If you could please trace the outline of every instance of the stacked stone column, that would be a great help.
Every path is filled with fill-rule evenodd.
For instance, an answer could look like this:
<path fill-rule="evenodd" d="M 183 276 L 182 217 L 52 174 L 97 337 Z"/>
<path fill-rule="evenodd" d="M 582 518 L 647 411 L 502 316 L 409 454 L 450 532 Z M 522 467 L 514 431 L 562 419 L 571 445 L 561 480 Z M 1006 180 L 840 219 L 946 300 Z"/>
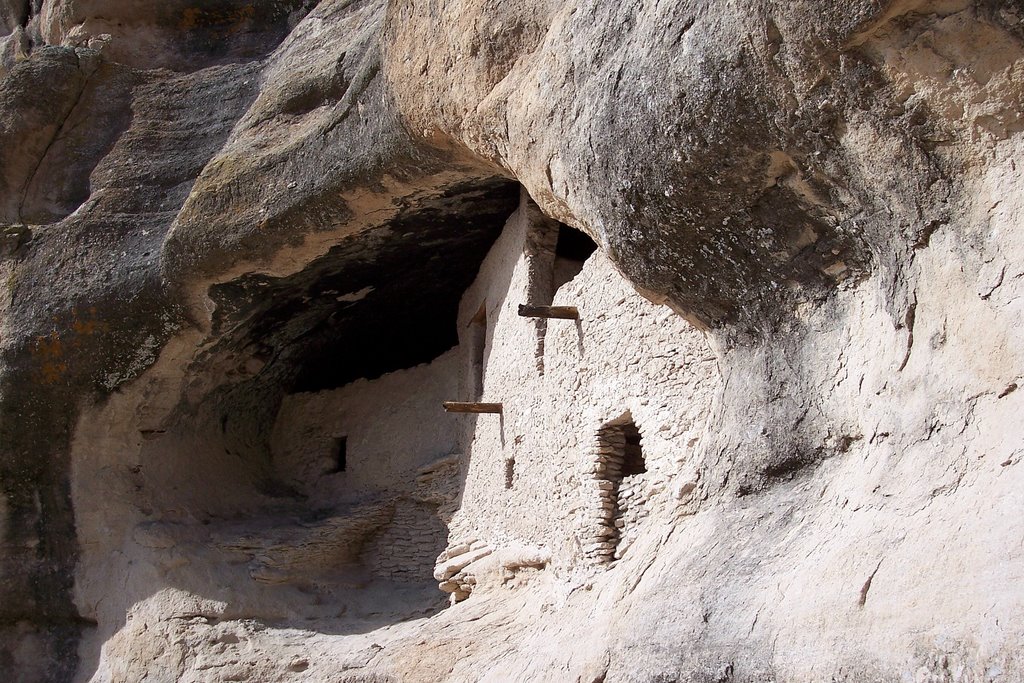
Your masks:
<path fill-rule="evenodd" d="M 619 486 L 622 479 L 622 466 L 626 441 L 621 427 L 609 426 L 600 430 L 591 454 L 592 465 L 590 474 L 592 478 L 588 483 L 595 501 L 594 507 L 588 516 L 590 537 L 584 547 L 585 555 L 596 564 L 608 564 L 614 557 L 616 548 L 620 539 L 620 529 L 615 523 L 619 516 L 618 496 Z"/>

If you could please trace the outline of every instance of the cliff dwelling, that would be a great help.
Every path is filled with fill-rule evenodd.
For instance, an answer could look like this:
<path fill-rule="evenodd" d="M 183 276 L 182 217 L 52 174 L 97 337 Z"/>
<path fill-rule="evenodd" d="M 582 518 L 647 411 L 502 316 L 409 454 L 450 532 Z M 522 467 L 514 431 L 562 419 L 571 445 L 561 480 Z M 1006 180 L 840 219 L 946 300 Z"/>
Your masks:
<path fill-rule="evenodd" d="M 996 682 L 1024 681 L 1024 437 L 1024 310 L 1024 8 L 1010 0 L 820 0 L 814 3 L 350 0 L 0 0 L 0 671 L 14 683 L 506 683 Z"/>
<path fill-rule="evenodd" d="M 133 604 L 162 604 L 173 595 L 214 596 L 200 614 L 246 613 L 278 628 L 296 624 L 343 633 L 364 621 L 395 624 L 440 613 L 444 606 L 473 600 L 478 591 L 523 591 L 546 574 L 584 576 L 597 556 L 611 562 L 641 538 L 643 517 L 666 522 L 673 512 L 672 474 L 703 427 L 718 379 L 713 356 L 701 334 L 673 313 L 642 298 L 619 276 L 589 238 L 544 216 L 525 193 L 499 186 L 442 197 L 430 220 L 479 225 L 480 240 L 451 244 L 466 261 L 464 286 L 453 255 L 440 259 L 431 287 L 384 281 L 389 253 L 379 251 L 372 265 L 344 243 L 298 273 L 281 278 L 260 276 L 214 289 L 222 340 L 185 371 L 196 379 L 220 373 L 221 381 L 164 414 L 142 441 L 108 426 L 127 411 L 146 416 L 148 390 L 127 393 L 107 406 L 82 435 L 79 468 L 116 450 L 134 474 L 125 480 L 118 471 L 82 482 L 80 516 L 108 531 L 94 538 L 83 530 L 81 599 L 97 606 L 97 623 Z M 544 318 L 543 370 L 534 361 L 537 321 L 518 309 L 540 291 L 550 310 L 574 309 L 574 319 Z M 151 567 L 147 578 L 112 601 L 99 577 L 119 570 L 132 577 L 139 565 Z M 501 413 L 446 413 L 442 406 L 453 399 L 465 405 L 501 405 Z M 594 479 L 593 424 L 605 424 L 598 432 L 603 478 Z M 101 639 L 129 637 L 132 623 Z M 611 509 L 596 505 L 612 485 Z M 643 452 L 634 419 L 646 426 Z M 119 496 L 85 496 L 98 487 Z M 177 588 L 146 597 L 155 585 Z M 556 248 L 569 233 L 572 248 Z"/>
<path fill-rule="evenodd" d="M 286 394 L 272 431 L 270 460 L 282 488 L 294 491 L 316 507 L 343 501 L 390 508 L 380 525 L 365 541 L 370 548 L 362 559 L 371 575 L 436 580 L 433 586 L 461 601 L 476 587 L 478 566 L 489 567 L 487 557 L 501 548 L 481 521 L 500 525 L 502 535 L 514 533 L 519 545 L 540 557 L 557 546 L 576 559 L 565 567 L 586 563 L 588 535 L 574 533 L 580 524 L 594 525 L 588 510 L 578 509 L 590 480 L 573 472 L 585 469 L 589 455 L 586 421 L 614 404 L 633 403 L 638 414 L 655 415 L 659 425 L 680 417 L 671 408 L 672 395 L 695 381 L 710 392 L 715 382 L 710 353 L 697 334 L 644 302 L 600 259 L 590 238 L 545 219 L 524 194 L 460 300 L 458 318 L 449 321 L 460 342 L 432 361 L 378 377 L 360 379 L 335 389 Z M 628 418 L 602 430 L 600 438 L 616 447 L 604 460 L 621 498 L 607 522 L 612 527 L 636 516 L 625 502 L 634 495 L 633 477 L 647 471 L 636 427 Z M 579 327 L 571 320 L 547 319 L 544 374 L 528 362 L 533 354 L 533 320 L 517 314 L 518 306 L 539 288 L 534 274 L 544 271 L 559 285 L 550 303 L 610 307 L 613 317 L 600 309 L 580 309 Z M 667 468 L 674 449 L 669 438 L 653 449 L 651 486 L 642 493 L 667 502 Z M 650 358 L 675 335 L 692 340 L 692 364 L 683 365 L 675 351 L 659 362 Z M 444 413 L 440 406 L 452 399 L 470 404 L 501 403 L 501 415 Z M 347 466 L 343 477 L 324 480 L 314 474 L 329 465 L 338 471 L 339 433 L 346 433 Z M 574 232 L 571 249 L 528 251 L 528 241 L 539 237 L 563 239 Z M 639 362 L 653 362 L 663 368 L 667 381 L 651 386 L 636 369 Z M 613 329 L 626 320 L 635 338 L 628 346 Z M 701 428 L 700 416 L 687 415 L 684 423 L 694 433 Z M 328 463 L 323 462 L 321 443 L 330 445 Z M 587 319 L 584 310 L 599 311 L 600 318 Z M 651 410 L 652 394 L 664 403 Z M 515 488 L 516 480 L 530 482 L 528 487 Z M 609 379 L 622 386 L 609 392 Z M 381 565 L 382 552 L 391 564 Z M 394 548 L 410 550 L 396 556 Z"/>

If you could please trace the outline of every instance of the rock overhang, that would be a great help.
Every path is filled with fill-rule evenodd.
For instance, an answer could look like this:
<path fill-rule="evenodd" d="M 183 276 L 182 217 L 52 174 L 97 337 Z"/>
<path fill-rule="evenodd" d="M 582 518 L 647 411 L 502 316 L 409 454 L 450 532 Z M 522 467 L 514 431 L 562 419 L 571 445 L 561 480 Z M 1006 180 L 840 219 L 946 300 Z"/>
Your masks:
<path fill-rule="evenodd" d="M 360 378 L 372 378 L 431 360 L 458 342 L 456 319 L 459 300 L 509 215 L 515 210 L 519 197 L 519 185 L 502 177 L 486 181 L 461 183 L 401 211 L 393 220 L 344 239 L 294 274 L 280 278 L 254 273 L 211 287 L 210 295 L 216 306 L 212 334 L 224 336 L 213 352 L 230 350 L 244 363 L 255 357 L 255 367 L 265 366 L 283 389 L 305 391 L 337 387 Z"/>

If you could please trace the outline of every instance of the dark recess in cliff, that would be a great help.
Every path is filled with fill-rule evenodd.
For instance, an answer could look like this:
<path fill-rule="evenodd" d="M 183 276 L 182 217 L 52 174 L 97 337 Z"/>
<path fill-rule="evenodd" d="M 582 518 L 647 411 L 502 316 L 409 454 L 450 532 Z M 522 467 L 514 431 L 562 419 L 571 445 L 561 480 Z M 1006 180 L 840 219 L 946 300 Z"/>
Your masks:
<path fill-rule="evenodd" d="M 266 362 L 288 391 L 315 391 L 341 386 L 359 378 L 369 378 L 430 361 L 457 343 L 456 316 L 460 297 L 478 271 L 480 263 L 518 202 L 519 186 L 503 179 L 453 188 L 432 201 L 405 210 L 395 221 L 344 241 L 294 275 L 278 279 L 256 273 L 214 288 L 210 294 L 217 305 L 216 330 L 230 331 L 220 350 Z"/>

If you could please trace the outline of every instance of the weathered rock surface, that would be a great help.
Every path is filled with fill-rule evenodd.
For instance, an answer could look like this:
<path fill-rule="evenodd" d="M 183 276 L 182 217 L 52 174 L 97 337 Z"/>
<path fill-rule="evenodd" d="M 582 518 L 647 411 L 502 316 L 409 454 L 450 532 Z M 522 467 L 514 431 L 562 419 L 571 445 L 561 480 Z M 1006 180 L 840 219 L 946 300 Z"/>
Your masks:
<path fill-rule="evenodd" d="M 1014 0 L 909 0 L 822 2 L 296 0 L 224 1 L 0 0 L 0 668 L 18 681 L 155 680 L 1012 681 L 1024 678 L 1022 359 L 1024 258 L 1024 6 Z M 594 434 L 633 419 L 642 436 L 648 471 L 623 485 Z M 581 229 L 600 249 L 573 281 L 554 292 L 557 221 Z M 440 397 L 502 401 L 502 416 L 430 416 Z M 580 321 L 529 321 L 515 317 L 516 304 L 578 306 Z"/>

